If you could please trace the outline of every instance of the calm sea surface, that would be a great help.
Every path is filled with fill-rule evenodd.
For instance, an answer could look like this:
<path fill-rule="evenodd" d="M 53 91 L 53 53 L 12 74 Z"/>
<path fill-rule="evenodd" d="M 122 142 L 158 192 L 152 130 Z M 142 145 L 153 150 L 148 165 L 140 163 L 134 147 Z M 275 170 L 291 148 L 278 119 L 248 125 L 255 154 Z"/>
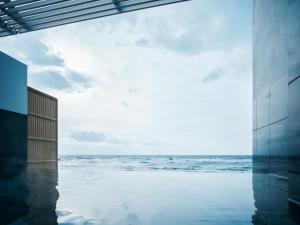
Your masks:
<path fill-rule="evenodd" d="M 213 225 L 252 224 L 252 218 L 255 212 L 252 182 L 252 161 L 251 156 L 60 156 L 58 167 L 58 179 L 57 188 L 59 195 L 56 205 L 56 212 L 59 224 L 91 224 L 114 225 L 197 225 L 202 224 Z"/>

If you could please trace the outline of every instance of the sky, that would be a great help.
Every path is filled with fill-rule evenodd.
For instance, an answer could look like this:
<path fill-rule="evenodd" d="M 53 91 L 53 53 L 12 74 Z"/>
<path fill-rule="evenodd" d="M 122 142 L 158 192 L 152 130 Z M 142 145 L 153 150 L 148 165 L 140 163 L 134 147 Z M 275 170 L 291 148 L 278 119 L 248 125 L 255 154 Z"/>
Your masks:
<path fill-rule="evenodd" d="M 28 65 L 28 85 L 57 97 L 59 101 L 59 154 L 184 154 L 189 155 L 226 154 L 252 154 L 252 0 L 246 0 L 202 0 L 193 1 L 144 10 L 18 35 L 0 39 L 0 50 Z"/>

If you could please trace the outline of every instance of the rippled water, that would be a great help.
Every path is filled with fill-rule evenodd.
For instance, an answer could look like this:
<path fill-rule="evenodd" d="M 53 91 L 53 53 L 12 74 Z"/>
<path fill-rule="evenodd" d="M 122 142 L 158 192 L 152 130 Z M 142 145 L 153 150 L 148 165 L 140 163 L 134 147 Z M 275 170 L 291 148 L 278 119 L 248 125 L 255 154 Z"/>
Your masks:
<path fill-rule="evenodd" d="M 252 168 L 252 156 L 60 156 L 60 164 L 61 168 L 74 167 L 93 167 L 94 169 L 128 171 L 150 171 L 154 170 L 165 171 L 174 171 L 197 172 L 235 172 L 249 172 Z"/>
<path fill-rule="evenodd" d="M 56 209 L 59 224 L 92 224 L 115 225 L 190 225 L 206 224 L 211 225 L 218 224 L 252 224 L 252 217 L 255 211 L 252 186 L 252 174 L 251 169 L 252 161 L 250 156 L 61 156 L 59 161 L 58 184 L 57 188 L 59 193 Z"/>

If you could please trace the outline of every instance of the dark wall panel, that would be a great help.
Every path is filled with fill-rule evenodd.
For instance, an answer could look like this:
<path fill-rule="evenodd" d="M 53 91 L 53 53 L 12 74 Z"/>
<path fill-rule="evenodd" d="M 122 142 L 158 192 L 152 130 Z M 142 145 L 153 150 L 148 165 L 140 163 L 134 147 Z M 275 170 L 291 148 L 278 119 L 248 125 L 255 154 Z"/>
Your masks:
<path fill-rule="evenodd" d="M 21 114 L 8 111 L 0 109 L 0 131 L 1 155 L 4 156 L 26 156 L 26 151 L 22 151 L 23 148 L 26 147 L 27 127 L 27 116 Z"/>
<path fill-rule="evenodd" d="M 295 224 L 289 215 L 288 192 L 287 193 L 288 185 L 287 180 L 281 178 L 276 176 L 265 173 L 254 173 L 253 176 L 253 187 L 256 211 L 252 217 L 252 221 L 254 225 L 295 225 Z"/>
<path fill-rule="evenodd" d="M 278 175 L 284 177 L 288 177 L 288 128 L 288 121 L 289 120 L 285 119 L 270 125 L 270 150 L 269 154 L 270 162 L 270 173 Z"/>
<path fill-rule="evenodd" d="M 289 178 L 290 190 L 289 188 L 290 196 L 291 200 L 296 201 L 300 203 L 300 146 L 300 90 L 300 79 L 297 79 L 296 81 L 289 85 L 289 124 Z"/>
<path fill-rule="evenodd" d="M 18 170 L 19 167 L 24 167 L 26 162 L 27 156 L 27 116 L 22 114 L 12 112 L 0 109 L 0 160 L 2 168 L 12 170 L 10 169 L 14 169 Z"/>

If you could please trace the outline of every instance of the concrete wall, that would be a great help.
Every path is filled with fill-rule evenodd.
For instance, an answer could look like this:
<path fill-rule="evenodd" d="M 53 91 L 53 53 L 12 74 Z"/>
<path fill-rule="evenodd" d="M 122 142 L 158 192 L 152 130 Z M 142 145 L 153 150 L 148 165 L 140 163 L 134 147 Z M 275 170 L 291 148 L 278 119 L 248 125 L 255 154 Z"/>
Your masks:
<path fill-rule="evenodd" d="M 27 113 L 27 66 L 13 58 L 1 52 L 0 53 L 0 75 L 1 73 L 0 80 L 1 78 L 0 87 L 0 109 L 8 110 L 14 112 L 26 115 Z"/>
<path fill-rule="evenodd" d="M 299 207 L 300 197 L 300 140 L 300 106 L 299 102 L 300 92 L 300 52 L 300 0 L 254 0 L 253 38 L 253 141 L 254 175 L 253 179 L 255 191 L 259 192 L 259 187 L 266 183 L 269 188 L 274 187 L 280 183 L 281 194 L 272 196 L 273 201 L 279 198 L 283 209 L 288 209 L 284 205 L 290 205 L 295 202 L 295 207 Z M 254 200 L 262 202 L 258 197 Z M 267 176 L 260 176 L 263 174 Z"/>

